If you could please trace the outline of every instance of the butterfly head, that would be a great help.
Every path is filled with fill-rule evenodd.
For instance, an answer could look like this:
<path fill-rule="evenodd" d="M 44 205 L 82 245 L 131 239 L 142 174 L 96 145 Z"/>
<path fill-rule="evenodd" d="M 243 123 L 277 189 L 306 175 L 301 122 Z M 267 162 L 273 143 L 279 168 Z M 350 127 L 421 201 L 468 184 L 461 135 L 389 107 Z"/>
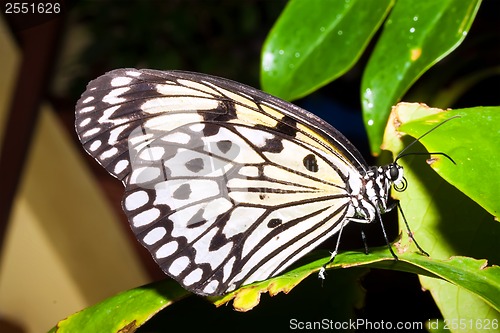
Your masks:
<path fill-rule="evenodd" d="M 403 167 L 398 164 L 395 162 L 384 167 L 385 175 L 385 176 L 392 184 L 395 190 L 399 192 L 403 191 L 406 189 L 407 185 L 406 179 L 404 177 L 404 172 Z"/>
<path fill-rule="evenodd" d="M 382 202 L 386 202 L 390 191 L 391 185 L 398 192 L 404 191 L 407 187 L 407 182 L 404 176 L 404 171 L 403 167 L 396 162 L 394 162 L 387 165 L 375 167 L 372 167 L 370 171 L 366 174 L 367 179 L 371 179 L 371 184 L 367 184 L 369 187 L 374 186 L 374 192 L 368 191 L 369 195 L 377 196 L 378 201 Z"/>
<path fill-rule="evenodd" d="M 385 212 L 387 207 L 387 203 L 391 186 L 397 191 L 400 192 L 405 190 L 407 186 L 407 182 L 404 176 L 404 168 L 395 162 L 382 166 L 375 166 L 371 167 L 364 177 L 366 182 L 365 186 L 367 198 L 369 202 L 375 203 L 374 206 L 379 206 L 381 212 Z"/>

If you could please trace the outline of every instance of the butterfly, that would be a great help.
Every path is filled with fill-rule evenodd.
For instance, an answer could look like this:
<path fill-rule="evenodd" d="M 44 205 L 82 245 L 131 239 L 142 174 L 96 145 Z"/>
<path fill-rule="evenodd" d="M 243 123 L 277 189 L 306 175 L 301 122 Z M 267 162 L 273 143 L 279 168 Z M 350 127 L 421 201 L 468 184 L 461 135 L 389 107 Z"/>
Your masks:
<path fill-rule="evenodd" d="M 336 256 L 341 233 L 346 224 L 380 222 L 386 239 L 380 215 L 395 207 L 388 203 L 391 186 L 402 191 L 406 186 L 402 167 L 395 162 L 384 166 L 370 167 L 355 147 L 337 130 L 319 117 L 292 104 L 240 83 L 208 75 L 179 71 L 162 71 L 143 69 L 116 69 L 90 82 L 77 104 L 75 128 L 84 149 L 113 176 L 122 181 L 125 188 L 122 206 L 137 240 L 147 248 L 162 270 L 188 290 L 201 295 L 222 295 L 247 284 L 275 276 L 330 237 L 340 234 L 330 261 Z M 324 278 L 324 265 L 319 276 Z"/>

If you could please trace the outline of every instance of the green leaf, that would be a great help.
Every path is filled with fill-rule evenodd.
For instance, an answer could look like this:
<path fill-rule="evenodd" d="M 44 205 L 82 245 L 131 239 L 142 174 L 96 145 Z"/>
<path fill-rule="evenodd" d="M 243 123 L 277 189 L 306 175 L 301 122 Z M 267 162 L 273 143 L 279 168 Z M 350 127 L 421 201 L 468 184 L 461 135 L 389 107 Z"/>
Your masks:
<path fill-rule="evenodd" d="M 486 332 L 497 333 L 500 321 L 500 310 L 493 307 L 483 300 L 478 298 L 476 295 L 463 288 L 447 283 L 441 280 L 432 279 L 422 276 L 420 278 L 423 288 L 430 290 L 430 291 L 444 318 L 449 330 L 453 332 Z M 498 295 L 499 291 L 493 291 Z M 497 279 L 499 273 L 496 271 Z M 461 330 L 459 325 L 463 325 Z"/>
<path fill-rule="evenodd" d="M 123 292 L 107 299 L 102 302 L 85 309 L 72 315 L 67 318 L 60 321 L 50 332 L 59 333 L 69 332 L 74 333 L 87 332 L 91 333 L 98 332 L 103 333 L 120 332 L 124 333 L 133 332 L 158 312 L 166 307 L 190 294 L 174 281 L 170 280 L 165 280 Z"/>
<path fill-rule="evenodd" d="M 328 263 L 329 257 L 324 255 L 324 251 L 316 251 L 303 258 L 302 262 L 307 264 L 297 265 L 298 267 L 276 277 L 271 278 L 267 280 L 250 284 L 223 296 L 210 298 L 216 306 L 220 306 L 232 300 L 233 300 L 233 305 L 236 310 L 244 312 L 252 309 L 259 304 L 261 293 L 269 293 L 272 297 L 281 292 L 287 294 L 295 287 L 310 275 L 319 271 L 323 264 Z M 387 259 L 387 248 L 382 248 L 367 255 L 359 252 L 345 252 L 338 254 L 334 263 L 330 267 L 340 268 L 344 265 L 356 266 L 356 263 L 362 265 L 362 263 L 367 264 L 385 257 Z"/>
<path fill-rule="evenodd" d="M 436 113 L 436 109 L 430 109 L 421 105 L 413 104 L 408 106 L 399 106 L 409 108 L 411 112 L 417 112 L 419 116 L 430 115 L 408 123 L 400 127 L 400 131 L 404 131 L 414 137 L 429 130 L 442 120 L 455 116 L 461 116 L 449 122 L 421 140 L 429 151 L 438 152 L 443 151 L 443 142 L 446 143 L 446 153 L 456 162 L 456 166 L 441 156 L 436 156 L 430 166 L 447 181 L 479 204 L 498 219 L 498 215 L 500 211 L 500 182 L 497 177 L 500 173 L 500 107 L 481 107 L 462 109 Z"/>
<path fill-rule="evenodd" d="M 460 44 L 467 34 L 474 19 L 480 4 L 481 0 L 462 0 L 422 1 L 398 0 L 384 26 L 383 32 L 368 63 L 363 76 L 361 91 L 363 110 L 363 115 L 368 134 L 372 151 L 378 153 L 384 129 L 392 106 L 398 101 L 408 89 L 425 71 L 452 51 Z"/>
<path fill-rule="evenodd" d="M 328 268 L 348 268 L 361 266 L 397 270 L 430 276 L 434 278 L 439 277 L 449 282 L 471 291 L 496 309 L 500 311 L 500 277 L 500 270 L 498 266 L 486 267 L 486 260 L 479 260 L 463 257 L 456 257 L 445 260 L 430 258 L 414 252 L 409 251 L 409 244 L 397 243 L 399 261 L 396 262 L 385 247 L 372 249 L 368 255 L 360 252 L 351 251 L 340 253 L 336 258 L 335 263 L 329 265 Z M 233 305 L 237 311 L 248 311 L 259 303 L 261 293 L 269 292 L 272 297 L 280 292 L 288 293 L 308 276 L 319 271 L 323 264 L 327 262 L 330 257 L 326 256 L 299 267 L 277 277 L 243 287 L 222 297 L 212 298 L 213 302 L 218 306 L 224 304 L 233 299 Z"/>
<path fill-rule="evenodd" d="M 431 256 L 432 260 L 440 260 L 456 255 L 487 259 L 490 264 L 500 264 L 500 224 L 494 221 L 493 217 L 477 203 L 439 176 L 433 169 L 441 173 L 445 168 L 459 168 L 465 176 L 455 172 L 450 181 L 459 184 L 455 178 L 467 180 L 467 175 L 475 170 L 466 170 L 474 167 L 474 157 L 468 166 L 470 154 L 460 155 L 454 150 L 457 146 L 452 136 L 457 135 L 467 145 L 469 133 L 481 130 L 481 125 L 475 128 L 467 122 L 461 123 L 466 116 L 464 112 L 461 118 L 454 119 L 444 124 L 420 140 L 429 151 L 447 153 L 456 161 L 457 165 L 440 155 L 433 155 L 431 161 L 432 169 L 425 161 L 425 156 L 404 156 L 397 162 L 404 167 L 408 186 L 406 191 L 394 194 L 400 201 L 412 231 L 419 243 Z M 458 261 L 456 267 L 444 277 L 455 284 L 453 285 L 432 278 L 420 277 L 422 285 L 431 292 L 445 319 L 461 318 L 468 319 L 500 320 L 498 301 L 500 297 L 500 276 L 497 265 L 491 269 L 490 281 L 484 283 L 489 289 L 488 293 L 493 299 L 488 298 L 481 286 L 471 273 L 474 269 L 473 262 L 464 261 L 463 267 Z M 465 110 L 444 111 L 417 104 L 401 103 L 393 111 L 385 137 L 383 148 L 395 153 L 401 151 L 404 142 L 407 146 L 416 140 L 408 136 L 402 136 L 402 142 L 392 124 L 404 124 L 398 128 L 408 132 L 421 121 L 426 125 L 412 132 L 416 138 L 441 121 Z M 489 182 L 498 182 L 485 167 L 473 176 L 479 184 L 483 185 Z M 470 139 L 479 150 L 482 145 L 487 145 L 494 126 L 485 131 L 483 137 L 472 135 Z M 408 152 L 424 152 L 425 148 L 420 144 L 415 144 Z M 480 261 L 475 265 L 481 274 L 490 269 L 480 269 Z M 462 270 L 468 265 L 469 275 Z M 482 112 L 478 111 L 475 117 L 481 117 Z M 460 281 L 452 281 L 454 276 Z M 435 116 L 427 116 L 435 112 Z"/>
<path fill-rule="evenodd" d="M 394 0 L 367 1 L 363 0 L 339 1 L 309 0 L 294 0 L 289 2 L 267 37 L 262 50 L 261 83 L 263 90 L 287 100 L 291 100 L 304 96 L 340 76 L 350 69 L 360 56 L 392 6 Z"/>

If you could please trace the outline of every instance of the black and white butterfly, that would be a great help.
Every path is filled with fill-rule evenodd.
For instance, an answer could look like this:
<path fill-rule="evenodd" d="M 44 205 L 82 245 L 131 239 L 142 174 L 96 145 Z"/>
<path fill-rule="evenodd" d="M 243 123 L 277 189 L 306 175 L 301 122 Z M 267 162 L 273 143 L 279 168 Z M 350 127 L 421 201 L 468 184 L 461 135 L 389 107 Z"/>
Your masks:
<path fill-rule="evenodd" d="M 404 187 L 403 169 L 396 162 L 382 167 L 369 167 L 359 152 L 340 132 L 318 117 L 292 104 L 240 83 L 207 75 L 177 71 L 117 69 L 91 81 L 76 106 L 76 130 L 83 146 L 109 173 L 123 182 L 126 189 L 122 204 L 136 238 L 148 249 L 163 271 L 193 293 L 205 295 L 220 295 L 247 284 L 275 276 L 330 237 L 338 233 L 350 222 L 371 223 L 391 208 L 388 204 L 390 186 Z"/>

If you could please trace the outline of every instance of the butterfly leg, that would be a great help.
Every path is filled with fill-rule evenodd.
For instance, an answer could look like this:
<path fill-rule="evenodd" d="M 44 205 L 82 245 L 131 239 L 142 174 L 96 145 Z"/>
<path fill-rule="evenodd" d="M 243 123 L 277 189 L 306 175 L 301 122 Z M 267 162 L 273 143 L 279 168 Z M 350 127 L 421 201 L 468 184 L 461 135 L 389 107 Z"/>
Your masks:
<path fill-rule="evenodd" d="M 369 252 L 367 241 L 365 233 L 363 229 L 363 227 L 361 227 L 361 237 L 364 245 L 365 253 L 366 254 L 370 253 Z"/>
<path fill-rule="evenodd" d="M 413 236 L 413 233 L 412 233 L 406 218 L 400 204 L 398 200 L 397 200 L 387 207 L 384 212 L 384 213 L 393 210 L 396 206 L 400 212 L 406 227 L 408 235 L 415 244 L 419 251 L 423 254 L 427 256 L 429 256 L 429 254 L 425 251 L 421 247 Z M 397 256 L 395 255 L 389 242 L 386 233 L 379 211 L 377 211 L 377 213 L 382 229 L 384 237 L 391 253 L 393 257 L 397 260 L 398 260 Z"/>
<path fill-rule="evenodd" d="M 323 265 L 320 269 L 318 273 L 318 277 L 322 280 L 325 280 L 326 266 L 332 263 L 338 253 L 338 250 L 342 233 L 344 227 L 349 221 L 348 219 L 344 219 L 341 223 L 341 227 L 339 231 L 339 233 L 336 244 L 335 249 L 331 254 L 329 261 Z"/>
<path fill-rule="evenodd" d="M 337 241 L 336 249 L 332 252 L 331 251 L 331 255 L 329 261 L 323 265 L 320 269 L 318 273 L 318 278 L 322 279 L 320 280 L 325 280 L 326 266 L 327 266 L 333 262 L 335 258 L 338 253 L 337 248 L 338 248 L 338 244 L 339 242 Z M 339 237 L 340 239 L 340 234 Z"/>
<path fill-rule="evenodd" d="M 379 210 L 377 208 L 376 212 L 378 219 L 380 223 L 384 239 L 385 240 L 389 250 L 394 259 L 397 261 L 398 259 L 397 255 L 394 252 L 392 248 L 391 244 L 388 239 L 387 235 L 383 222 L 381 215 Z M 389 210 L 386 210 L 386 212 L 393 208 L 395 207 L 390 207 Z"/>
<path fill-rule="evenodd" d="M 427 256 L 429 256 L 429 254 L 425 251 L 421 247 L 413 236 L 413 233 L 412 233 L 408 223 L 401 207 L 399 201 L 396 201 L 394 205 L 397 206 L 401 214 L 407 230 L 408 235 L 412 240 L 418 249 L 421 253 Z"/>

